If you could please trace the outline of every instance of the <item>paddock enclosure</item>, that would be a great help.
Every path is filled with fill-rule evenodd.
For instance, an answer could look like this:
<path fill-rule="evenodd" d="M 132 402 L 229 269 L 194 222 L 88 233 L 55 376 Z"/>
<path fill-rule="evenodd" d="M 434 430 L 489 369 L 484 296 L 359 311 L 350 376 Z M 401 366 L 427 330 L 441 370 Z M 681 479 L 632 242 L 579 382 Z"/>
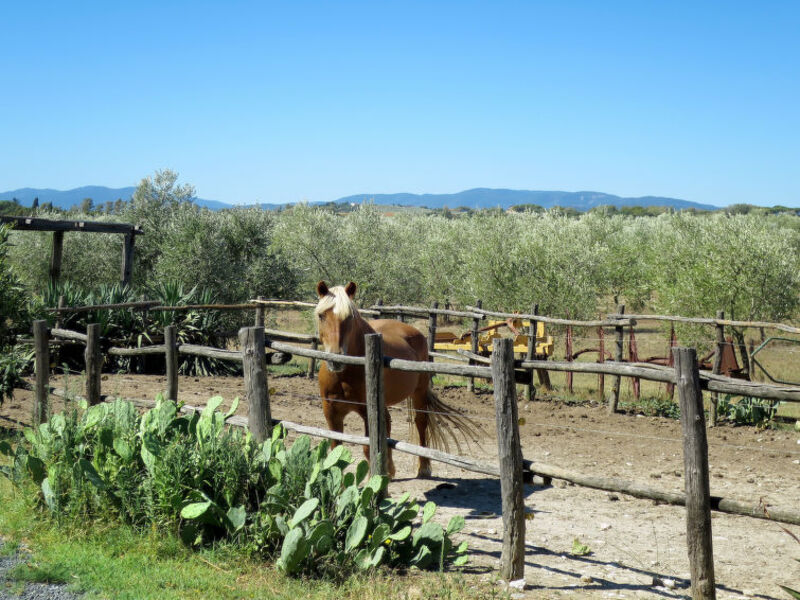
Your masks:
<path fill-rule="evenodd" d="M 686 434 L 675 419 L 620 415 L 611 406 L 619 390 L 617 376 L 633 376 L 683 386 L 673 368 L 641 364 L 595 363 L 526 360 L 524 356 L 508 366 L 512 391 L 515 367 L 519 371 L 585 369 L 597 376 L 613 377 L 609 397 L 602 403 L 574 405 L 552 400 L 541 388 L 538 402 L 512 392 L 518 413 L 514 420 L 527 468 L 539 474 L 533 485 L 518 483 L 524 507 L 523 527 L 524 573 L 530 597 L 683 597 L 689 594 L 690 566 L 687 556 L 687 508 L 667 504 L 684 491 Z M 767 511 L 794 523 L 799 496 L 800 446 L 797 433 L 720 425 L 707 430 L 710 493 L 766 516 Z M 773 521 L 716 512 L 711 517 L 717 597 L 783 597 L 777 583 L 797 586 L 797 544 Z M 433 480 L 413 479 L 412 456 L 395 452 L 398 475 L 389 488 L 392 494 L 408 490 L 422 499 L 435 500 L 443 513 L 459 513 L 467 517 L 466 535 L 474 564 L 495 567 L 501 558 L 504 528 L 501 515 L 505 501 L 498 479 L 435 461 Z M 103 374 L 89 366 L 84 376 L 54 377 L 48 382 L 55 389 L 67 387 L 75 394 L 94 396 L 94 382 L 100 383 L 104 394 L 142 400 L 175 390 L 178 399 L 190 406 L 201 406 L 209 396 L 220 394 L 229 402 L 238 395 L 258 405 L 265 399 L 254 396 L 241 377 L 221 378 L 177 377 L 166 356 L 168 377 Z M 502 440 L 496 439 L 498 399 L 489 386 L 464 387 L 450 382 L 436 392 L 481 425 L 487 437 L 464 452 L 472 462 L 488 465 L 504 464 Z M 314 427 L 324 426 L 316 382 L 303 376 L 277 377 L 269 373 L 265 387 L 270 417 Z M 703 386 L 721 393 L 743 393 L 793 401 L 800 397 L 796 388 L 735 381 L 720 375 L 703 376 Z M 30 422 L 35 394 L 21 390 L 0 411 L 6 421 Z M 455 364 L 447 368 L 437 362 L 429 368 L 498 381 L 498 375 L 482 365 L 485 357 L 463 356 L 475 365 Z M 267 331 L 266 348 L 291 353 L 293 344 L 276 340 L 293 336 L 287 332 Z M 397 408 L 393 413 L 393 439 L 408 440 L 405 412 Z M 635 321 L 619 313 L 598 326 L 615 332 Z M 638 490 L 663 492 L 663 497 L 647 500 L 630 496 Z M 248 351 L 218 350 L 218 355 L 241 361 Z M 263 309 L 277 306 L 266 303 L 248 305 L 263 322 Z M 239 411 L 243 425 L 254 415 L 245 401 Z M 87 362 L 100 353 L 92 348 L 91 333 L 80 341 L 87 341 Z M 358 418 L 347 421 L 346 431 L 362 432 Z M 64 400 L 51 395 L 51 410 L 59 410 Z M 597 490 L 608 483 L 634 485 L 626 488 Z M 475 320 L 489 314 L 477 308 L 467 309 Z M 381 312 L 402 314 L 401 307 L 380 307 Z M 418 307 L 405 318 L 423 317 Z M 169 342 L 150 352 L 168 352 Z M 51 328 L 50 336 L 71 335 Z M 321 359 L 322 353 L 310 351 L 306 355 Z M 183 347 L 176 350 L 191 352 L 207 351 Z M 301 340 L 313 346 L 313 335 Z M 550 473 L 546 467 L 556 465 L 561 469 Z M 556 319 L 531 314 L 542 321 Z"/>

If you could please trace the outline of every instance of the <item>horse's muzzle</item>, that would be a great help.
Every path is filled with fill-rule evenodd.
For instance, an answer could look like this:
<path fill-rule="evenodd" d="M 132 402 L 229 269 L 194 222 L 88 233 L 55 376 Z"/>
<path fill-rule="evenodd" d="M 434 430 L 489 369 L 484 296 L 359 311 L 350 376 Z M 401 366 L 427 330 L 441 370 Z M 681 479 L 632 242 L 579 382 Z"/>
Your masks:
<path fill-rule="evenodd" d="M 326 364 L 329 371 L 335 373 L 339 373 L 343 371 L 346 365 L 344 363 L 332 361 L 326 361 Z"/>

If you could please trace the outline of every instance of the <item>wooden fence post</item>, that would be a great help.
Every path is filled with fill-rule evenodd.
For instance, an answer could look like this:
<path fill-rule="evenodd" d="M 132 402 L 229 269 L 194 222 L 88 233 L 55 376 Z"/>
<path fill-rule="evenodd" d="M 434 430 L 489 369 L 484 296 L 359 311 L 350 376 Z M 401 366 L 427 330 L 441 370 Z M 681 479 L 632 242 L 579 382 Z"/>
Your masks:
<path fill-rule="evenodd" d="M 257 327 L 265 327 L 265 309 L 264 305 L 258 305 L 255 310 L 255 320 L 254 325 Z M 260 295 L 256 298 L 259 300 L 266 300 L 265 296 Z"/>
<path fill-rule="evenodd" d="M 434 312 L 429 313 L 428 340 L 428 349 L 429 353 L 435 352 L 435 342 L 437 326 L 437 321 L 438 315 Z M 432 307 L 434 310 L 438 309 L 438 301 L 434 301 Z M 434 358 L 430 357 L 428 358 L 432 362 Z"/>
<path fill-rule="evenodd" d="M 167 386 L 166 395 L 166 399 L 177 401 L 178 397 L 178 360 L 177 327 L 174 325 L 165 326 L 164 334 L 166 373 Z"/>
<path fill-rule="evenodd" d="M 724 335 L 724 325 L 717 323 L 715 327 L 716 331 L 716 349 L 712 369 L 712 374 L 719 374 L 721 369 L 722 357 L 725 342 Z M 717 424 L 718 393 L 712 392 L 710 397 L 709 418 L 709 427 L 715 427 Z M 724 311 L 720 310 L 716 312 L 716 317 L 718 321 L 724 319 Z"/>
<path fill-rule="evenodd" d="M 382 335 L 378 333 L 365 335 L 365 378 L 368 432 L 369 440 L 369 462 L 371 475 L 386 475 L 388 471 L 387 414 L 385 407 L 383 369 Z"/>
<path fill-rule="evenodd" d="M 52 242 L 51 257 L 49 275 L 51 283 L 55 284 L 59 281 L 61 273 L 63 250 L 64 231 L 53 231 Z"/>
<path fill-rule="evenodd" d="M 598 339 L 599 347 L 598 351 L 599 357 L 598 362 L 602 364 L 605 362 L 605 352 L 604 329 L 601 325 L 598 329 Z M 601 372 L 598 376 L 598 402 L 604 402 L 605 398 L 605 376 Z"/>
<path fill-rule="evenodd" d="M 681 348 L 673 349 L 680 407 L 683 441 L 687 527 L 687 542 L 691 576 L 691 592 L 693 600 L 712 600 L 716 598 L 712 542 L 707 438 L 705 428 L 703 405 L 695 348 Z"/>
<path fill-rule="evenodd" d="M 608 412 L 613 415 L 617 410 L 620 397 L 621 383 L 621 376 L 617 375 L 613 380 L 612 393 L 609 399 Z M 624 348 L 624 327 L 618 324 L 615 328 L 616 338 L 615 361 L 621 364 L 624 358 L 623 350 Z M 623 315 L 625 310 L 625 305 L 619 304 L 617 312 L 619 316 Z"/>
<path fill-rule="evenodd" d="M 87 325 L 87 340 L 84 354 L 85 362 L 86 386 L 86 395 L 87 401 L 90 406 L 99 404 L 101 401 L 101 377 L 103 358 L 100 346 L 100 325 L 95 323 Z"/>
<path fill-rule="evenodd" d="M 528 334 L 528 343 L 526 356 L 526 360 L 530 361 L 534 359 L 535 355 L 537 335 L 537 322 L 535 319 L 531 319 L 529 323 Z M 529 402 L 535 400 L 536 390 L 534 383 L 535 370 L 530 370 L 530 382 L 526 386 L 526 400 Z M 534 303 L 532 307 L 532 315 L 538 315 L 538 304 Z"/>
<path fill-rule="evenodd" d="M 313 379 L 316 371 L 316 358 L 310 358 L 308 366 L 307 377 L 309 379 Z M 311 341 L 311 350 L 318 350 L 318 341 L 316 338 Z"/>
<path fill-rule="evenodd" d="M 239 330 L 239 337 L 243 358 L 243 369 L 248 407 L 248 427 L 255 440 L 260 443 L 266 439 L 272 424 L 266 366 L 265 337 L 263 327 L 246 327 Z"/>
<path fill-rule="evenodd" d="M 668 367 L 674 367 L 674 358 L 673 349 L 678 346 L 678 342 L 675 330 L 674 323 L 671 324 L 668 357 Z M 674 399 L 674 391 L 675 385 L 672 383 L 666 383 L 666 392 L 670 399 Z"/>
<path fill-rule="evenodd" d="M 565 358 L 567 362 L 573 362 L 572 328 L 571 324 L 566 326 L 565 341 Z M 568 391 L 571 395 L 573 392 L 573 371 L 566 371 L 565 376 Z"/>
<path fill-rule="evenodd" d="M 61 328 L 63 320 L 63 309 L 65 305 L 65 300 L 64 295 L 59 295 L 56 316 L 55 324 L 56 328 Z"/>
<path fill-rule="evenodd" d="M 132 279 L 133 264 L 135 235 L 132 230 L 124 234 L 124 241 L 121 272 L 121 281 L 123 286 L 130 286 Z"/>
<path fill-rule="evenodd" d="M 629 361 L 632 363 L 639 363 L 637 342 L 635 336 L 634 325 L 631 324 L 629 332 Z M 636 402 L 640 401 L 641 391 L 641 383 L 640 378 L 634 377 L 632 380 L 634 396 Z"/>
<path fill-rule="evenodd" d="M 35 354 L 35 390 L 32 420 L 35 427 L 47 420 L 47 409 L 49 393 L 49 371 L 50 367 L 49 350 L 49 332 L 46 320 L 35 320 L 33 324 L 33 330 Z"/>
<path fill-rule="evenodd" d="M 501 477 L 502 513 L 504 533 L 501 560 L 501 577 L 507 581 L 520 580 L 524 575 L 525 541 L 525 528 L 523 490 L 523 459 L 520 441 L 514 370 L 513 340 L 509 338 L 495 339 L 491 366 L 492 370 L 496 416 L 497 435 Z"/>
<path fill-rule="evenodd" d="M 471 351 L 475 354 L 477 354 L 479 349 L 478 340 L 480 320 L 478 317 L 474 317 L 471 332 Z M 471 376 L 468 381 L 468 392 L 474 392 L 475 388 L 475 379 Z M 475 306 L 479 309 L 482 308 L 482 300 L 478 299 Z M 476 363 L 471 359 L 468 364 L 473 365 Z"/>

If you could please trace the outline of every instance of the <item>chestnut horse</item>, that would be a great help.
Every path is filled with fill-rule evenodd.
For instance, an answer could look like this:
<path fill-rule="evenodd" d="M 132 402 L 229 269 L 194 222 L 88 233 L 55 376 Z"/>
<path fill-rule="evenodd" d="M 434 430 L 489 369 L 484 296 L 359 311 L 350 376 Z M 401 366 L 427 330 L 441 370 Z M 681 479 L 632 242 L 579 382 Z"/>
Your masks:
<path fill-rule="evenodd" d="M 428 361 L 427 341 L 421 332 L 409 325 L 396 320 L 380 319 L 367 321 L 363 319 L 353 301 L 357 286 L 352 281 L 345 286 L 329 287 L 321 280 L 317 286 L 319 301 L 314 311 L 319 339 L 327 352 L 352 356 L 365 356 L 364 334 L 378 333 L 382 335 L 383 352 L 386 356 L 415 361 Z M 416 428 L 420 445 L 447 449 L 447 440 L 442 433 L 446 432 L 459 445 L 450 425 L 455 425 L 466 436 L 476 437 L 476 427 L 467 417 L 455 413 L 453 409 L 440 401 L 430 387 L 430 374 L 384 368 L 384 388 L 386 411 L 387 434 L 390 434 L 391 424 L 388 407 L 411 397 Z M 367 420 L 365 378 L 364 367 L 325 361 L 319 370 L 319 382 L 323 411 L 329 429 L 342 433 L 344 418 L 349 412 L 355 411 L 362 417 L 367 434 Z M 419 456 L 418 477 L 429 477 L 431 473 L 430 459 Z M 388 459 L 389 474 L 394 476 L 395 470 L 390 447 Z M 370 453 L 365 446 L 365 454 Z"/>

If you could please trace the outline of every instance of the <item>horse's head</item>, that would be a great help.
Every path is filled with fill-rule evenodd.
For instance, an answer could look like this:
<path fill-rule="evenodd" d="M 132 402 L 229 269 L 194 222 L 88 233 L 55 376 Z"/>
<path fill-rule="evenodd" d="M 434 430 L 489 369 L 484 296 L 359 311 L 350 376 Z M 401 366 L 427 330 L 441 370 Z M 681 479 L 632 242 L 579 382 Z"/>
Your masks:
<path fill-rule="evenodd" d="M 319 339 L 322 343 L 325 351 L 337 354 L 348 354 L 350 337 L 353 330 L 353 324 L 359 317 L 357 309 L 353 301 L 357 286 L 353 281 L 344 286 L 337 286 L 329 289 L 325 281 L 320 281 L 317 285 L 317 292 L 319 300 L 314 312 Z M 331 361 L 327 361 L 328 369 L 333 372 L 340 372 L 345 368 L 344 364 Z"/>

